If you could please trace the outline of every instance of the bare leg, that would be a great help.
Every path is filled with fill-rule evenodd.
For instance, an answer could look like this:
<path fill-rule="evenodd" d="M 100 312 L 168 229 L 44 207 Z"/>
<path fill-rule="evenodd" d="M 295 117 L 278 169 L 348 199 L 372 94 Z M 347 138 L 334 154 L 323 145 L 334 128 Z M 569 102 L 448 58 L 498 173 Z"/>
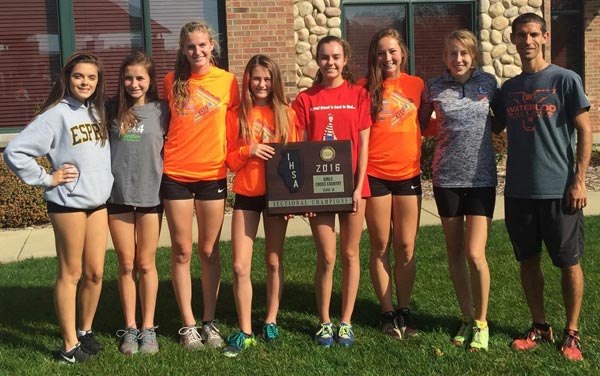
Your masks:
<path fill-rule="evenodd" d="M 367 199 L 366 210 L 365 216 L 369 235 L 370 245 L 370 253 L 369 262 L 370 274 L 374 290 L 379 301 L 382 312 L 386 312 L 393 311 L 391 270 L 390 261 L 389 246 L 391 223 L 392 202 L 391 195 L 376 197 L 371 197 Z"/>
<path fill-rule="evenodd" d="M 54 293 L 54 303 L 63 342 L 63 349 L 68 350 L 78 343 L 76 331 L 76 305 L 77 285 L 82 273 L 82 259 L 85 235 L 86 221 L 86 213 L 49 213 L 54 232 L 58 263 L 58 271 Z"/>
<path fill-rule="evenodd" d="M 135 314 L 137 294 L 136 291 L 136 281 L 135 258 L 136 249 L 135 240 L 135 212 L 129 212 L 127 213 L 113 214 L 109 215 L 109 226 L 113 242 L 118 258 L 119 265 L 118 282 L 119 293 L 125 322 L 125 328 L 133 327 L 137 327 Z"/>
<path fill-rule="evenodd" d="M 196 215 L 198 226 L 198 248 L 202 264 L 202 279 L 203 317 L 203 321 L 212 321 L 215 317 L 216 306 L 220 284 L 221 264 L 219 249 L 219 239 L 224 216 L 225 200 L 194 200 L 196 211 Z"/>
<path fill-rule="evenodd" d="M 396 291 L 398 308 L 408 308 L 410 304 L 410 299 L 414 284 L 416 273 L 416 262 L 414 257 L 415 243 L 419 225 L 421 204 L 421 196 L 393 196 L 392 201 L 393 243 L 393 247 L 396 257 L 394 269 L 394 273 L 396 285 Z"/>
<path fill-rule="evenodd" d="M 239 210 L 235 209 L 233 213 L 231 230 L 232 234 L 233 284 L 233 290 L 238 317 L 239 326 L 241 331 L 247 334 L 252 333 L 251 317 L 253 290 L 251 278 L 251 267 L 254 242 L 260 218 L 260 213 L 248 210 Z"/>
<path fill-rule="evenodd" d="M 491 223 L 491 219 L 484 216 L 467 216 L 466 223 L 466 246 L 467 258 L 469 265 L 473 300 L 475 305 L 475 319 L 483 322 L 487 321 L 486 317 L 489 298 L 490 282 L 490 275 L 485 253 L 489 226 Z"/>
<path fill-rule="evenodd" d="M 154 328 L 154 317 L 159 283 L 157 270 L 155 260 L 161 225 L 162 215 L 157 213 L 147 213 L 145 214 L 136 214 L 136 235 L 137 239 L 136 260 L 136 267 L 139 277 L 139 291 L 142 315 L 142 329 Z"/>
<path fill-rule="evenodd" d="M 83 272 L 82 279 L 78 293 L 79 307 L 79 328 L 83 330 L 91 330 L 102 288 L 102 281 L 108 234 L 108 226 L 107 209 L 102 209 L 87 215 L 87 219 L 83 252 Z"/>
<path fill-rule="evenodd" d="M 579 263 L 573 266 L 564 268 L 561 269 L 561 282 L 563 297 L 565 305 L 567 322 L 565 328 L 572 330 L 578 330 L 578 321 L 582 303 L 584 283 L 583 272 Z"/>
<path fill-rule="evenodd" d="M 342 304 L 341 321 L 351 325 L 352 315 L 357 296 L 360 278 L 360 250 L 359 245 L 361 237 L 365 213 L 366 200 L 362 198 L 359 202 L 358 212 L 352 213 L 340 213 L 340 252 L 342 260 Z"/>
<path fill-rule="evenodd" d="M 266 290 L 267 296 L 266 301 L 267 305 L 266 310 L 265 323 L 277 323 L 277 315 L 284 285 L 284 275 L 283 252 L 286 231 L 288 222 L 279 216 L 270 216 L 263 214 L 263 221 L 265 236 L 265 260 L 267 275 L 267 281 Z"/>
<path fill-rule="evenodd" d="M 317 307 L 319 311 L 320 323 L 331 322 L 329 314 L 330 310 L 333 276 L 333 271 L 335 263 L 336 253 L 335 214 L 327 213 L 321 213 L 314 217 L 310 218 L 310 224 L 317 251 L 317 262 L 315 274 L 315 294 Z"/>
<path fill-rule="evenodd" d="M 193 199 L 186 200 L 163 200 L 172 244 L 171 255 L 171 277 L 175 295 L 184 326 L 193 326 L 197 324 L 192 310 L 191 297 L 192 296 L 190 266 L 192 250 L 192 227 L 194 204 Z"/>
<path fill-rule="evenodd" d="M 532 317 L 533 323 L 544 323 L 546 322 L 544 310 L 544 299 L 543 295 L 544 287 L 544 276 L 540 266 L 541 254 L 539 254 L 531 258 L 520 262 L 521 282 Z"/>
<path fill-rule="evenodd" d="M 471 287 L 467 266 L 464 239 L 464 218 L 462 217 L 442 217 L 441 220 L 444 231 L 448 258 L 448 263 L 450 276 L 457 298 L 461 312 L 464 317 L 474 317 Z"/>

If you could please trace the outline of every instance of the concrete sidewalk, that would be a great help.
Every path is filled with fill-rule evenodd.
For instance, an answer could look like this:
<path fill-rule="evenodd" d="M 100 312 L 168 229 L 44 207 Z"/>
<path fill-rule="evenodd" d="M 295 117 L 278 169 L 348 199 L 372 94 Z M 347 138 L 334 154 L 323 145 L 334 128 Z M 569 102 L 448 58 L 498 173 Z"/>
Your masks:
<path fill-rule="evenodd" d="M 8 263 L 31 258 L 52 257 L 56 256 L 53 232 L 51 226 L 41 228 L 30 228 L 15 230 L 0 231 L 0 263 Z M 440 224 L 439 218 L 434 200 L 428 199 L 422 201 L 421 226 L 436 225 Z M 288 223 L 287 236 L 305 236 L 311 234 L 308 220 L 302 217 L 296 217 Z M 585 215 L 600 215 L 600 192 L 588 192 L 588 203 L 584 211 Z M 231 214 L 226 213 L 221 236 L 221 241 L 230 241 Z M 158 245 L 165 248 L 171 246 L 167 224 L 165 219 Z M 496 205 L 494 215 L 494 220 L 504 219 L 503 196 L 497 196 Z M 197 240 L 197 226 L 193 225 L 193 238 Z M 258 233 L 258 237 L 265 237 L 261 224 Z M 108 249 L 114 248 L 109 235 Z"/>

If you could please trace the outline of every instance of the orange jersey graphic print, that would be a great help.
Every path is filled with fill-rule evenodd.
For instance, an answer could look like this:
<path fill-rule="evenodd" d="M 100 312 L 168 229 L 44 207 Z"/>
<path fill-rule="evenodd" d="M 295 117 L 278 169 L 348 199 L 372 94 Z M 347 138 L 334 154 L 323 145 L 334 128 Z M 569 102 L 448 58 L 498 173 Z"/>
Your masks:
<path fill-rule="evenodd" d="M 220 103 L 220 99 L 214 96 L 210 93 L 201 87 L 197 87 L 193 92 L 187 105 L 186 106 L 186 112 L 194 113 L 194 123 L 198 125 L 207 117 L 213 112 L 218 111 Z"/>
<path fill-rule="evenodd" d="M 558 109 L 553 98 L 556 93 L 556 89 L 538 89 L 531 93 L 523 92 L 514 92 L 509 94 L 513 102 L 506 105 L 506 110 L 507 116 L 512 120 L 516 120 L 520 119 L 523 130 L 528 131 L 534 131 L 537 123 L 536 119 L 541 118 L 551 118 Z"/>

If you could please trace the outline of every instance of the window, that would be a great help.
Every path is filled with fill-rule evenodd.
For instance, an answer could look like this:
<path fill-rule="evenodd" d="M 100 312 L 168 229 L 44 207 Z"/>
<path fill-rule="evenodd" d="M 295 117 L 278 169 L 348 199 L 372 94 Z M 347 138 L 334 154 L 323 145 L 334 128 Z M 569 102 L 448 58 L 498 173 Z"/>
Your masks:
<path fill-rule="evenodd" d="M 118 69 L 121 61 L 131 51 L 144 50 L 155 58 L 160 89 L 163 77 L 174 68 L 181 26 L 191 20 L 206 20 L 220 37 L 221 52 L 219 66 L 227 67 L 225 29 L 225 2 L 217 0 L 74 0 L 49 1 L 45 0 L 21 0 L 17 1 L 2 1 L 0 5 L 0 127 L 5 134 L 13 132 L 12 127 L 23 127 L 31 121 L 37 108 L 46 98 L 64 61 L 76 50 L 86 50 L 96 53 L 105 66 L 107 95 L 114 95 L 118 82 Z"/>
<path fill-rule="evenodd" d="M 454 1 L 450 2 L 418 1 L 380 1 L 375 3 L 371 1 L 348 0 L 343 3 L 344 30 L 345 37 L 351 45 L 353 50 L 353 64 L 351 68 L 356 77 L 366 76 L 367 70 L 367 59 L 369 42 L 374 33 L 382 28 L 391 27 L 395 28 L 403 35 L 411 53 L 411 58 L 409 64 L 409 72 L 426 79 L 439 75 L 445 68 L 442 57 L 444 38 L 450 31 L 460 28 L 475 29 L 476 1 Z"/>
<path fill-rule="evenodd" d="M 577 0 L 568 0 L 564 1 L 551 1 L 551 57 L 552 63 L 577 72 L 583 79 L 584 69 L 583 30 L 583 1 Z"/>
<path fill-rule="evenodd" d="M 60 69 L 61 63 L 56 1 L 27 1 L 23 0 L 18 2 L 3 2 L 0 6 L 0 126 L 8 127 L 25 125 L 31 121 L 36 110 L 42 103 L 48 94 L 55 79 L 55 75 Z"/>
<path fill-rule="evenodd" d="M 73 4 L 75 51 L 93 51 L 103 64 L 106 75 L 106 93 L 111 96 L 116 93 L 118 82 L 118 70 L 122 59 L 132 51 L 144 49 L 143 37 L 142 8 L 141 0 L 117 0 L 107 1 L 85 0 L 74 0 Z"/>

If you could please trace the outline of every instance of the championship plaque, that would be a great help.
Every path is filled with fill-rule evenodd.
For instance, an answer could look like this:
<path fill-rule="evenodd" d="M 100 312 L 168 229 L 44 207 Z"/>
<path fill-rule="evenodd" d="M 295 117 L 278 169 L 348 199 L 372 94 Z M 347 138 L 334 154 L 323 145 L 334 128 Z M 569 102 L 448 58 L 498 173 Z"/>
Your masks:
<path fill-rule="evenodd" d="M 275 148 L 275 155 L 267 161 L 265 170 L 267 210 L 269 214 L 301 214 L 309 212 L 351 212 L 353 207 L 352 193 L 354 189 L 353 178 L 351 141 L 321 141 L 289 143 L 285 145 L 281 144 L 268 144 Z"/>

